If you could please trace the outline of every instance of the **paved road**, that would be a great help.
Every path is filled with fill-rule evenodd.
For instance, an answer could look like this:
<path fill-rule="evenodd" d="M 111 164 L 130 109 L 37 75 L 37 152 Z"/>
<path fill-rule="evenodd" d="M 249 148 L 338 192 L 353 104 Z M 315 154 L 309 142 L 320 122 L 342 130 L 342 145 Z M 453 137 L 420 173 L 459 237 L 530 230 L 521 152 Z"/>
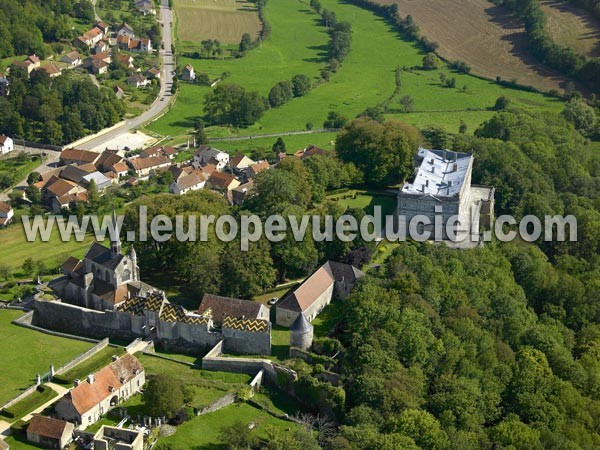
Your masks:
<path fill-rule="evenodd" d="M 27 153 L 34 155 L 39 155 L 43 152 L 47 155 L 43 157 L 43 162 L 37 167 L 33 171 L 40 173 L 46 172 L 55 168 L 57 165 L 59 159 L 60 153 L 55 151 L 48 151 L 15 145 L 15 149 L 14 152 L 19 152 L 24 151 Z M 8 193 L 14 189 L 24 190 L 27 186 L 27 176 L 14 186 L 0 193 L 0 201 L 5 201 L 9 200 Z"/>
<path fill-rule="evenodd" d="M 162 26 L 162 44 L 163 49 L 159 49 L 159 53 L 162 63 L 160 92 L 156 100 L 151 107 L 139 116 L 126 120 L 123 125 L 105 134 L 78 146 L 78 148 L 87 149 L 93 149 L 101 146 L 107 142 L 135 128 L 139 128 L 154 118 L 160 115 L 168 106 L 172 96 L 171 91 L 173 80 L 173 72 L 176 68 L 174 55 L 172 53 L 172 35 L 173 13 L 169 6 L 169 0 L 161 0 L 160 15 L 160 22 Z"/>

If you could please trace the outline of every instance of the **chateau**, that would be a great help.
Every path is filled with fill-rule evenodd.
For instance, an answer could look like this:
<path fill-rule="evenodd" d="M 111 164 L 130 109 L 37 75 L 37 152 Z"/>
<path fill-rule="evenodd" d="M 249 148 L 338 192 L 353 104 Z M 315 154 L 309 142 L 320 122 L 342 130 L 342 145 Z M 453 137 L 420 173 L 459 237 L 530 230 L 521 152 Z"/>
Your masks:
<path fill-rule="evenodd" d="M 435 216 L 441 217 L 442 233 L 442 240 L 450 239 L 445 228 L 452 216 L 457 216 L 460 223 L 450 223 L 449 228 L 457 235 L 459 240 L 464 238 L 472 230 L 478 234 L 480 226 L 489 228 L 493 220 L 494 202 L 494 187 L 471 185 L 473 158 L 472 153 L 463 153 L 446 150 L 430 150 L 419 147 L 415 163 L 416 167 L 414 181 L 404 183 L 397 196 L 397 205 L 398 215 L 406 218 L 406 228 L 415 216 L 424 216 L 429 220 L 429 224 L 420 223 L 417 228 L 418 233 L 431 232 L 431 239 L 435 239 L 434 232 Z"/>
<path fill-rule="evenodd" d="M 135 250 L 131 248 L 128 254 L 123 254 L 120 241 L 115 238 L 108 248 L 98 243 L 93 243 L 81 261 L 71 256 L 62 266 L 63 276 L 52 281 L 49 285 L 58 300 L 51 301 L 36 299 L 35 304 L 34 323 L 42 327 L 95 338 L 128 339 L 150 339 L 166 349 L 194 354 L 208 350 L 222 340 L 224 350 L 238 353 L 270 355 L 271 349 L 271 326 L 268 311 L 263 305 L 249 301 L 209 295 L 205 295 L 197 312 L 191 312 L 179 305 L 170 303 L 163 292 L 140 280 L 140 273 Z M 112 217 L 116 228 L 116 217 Z"/>

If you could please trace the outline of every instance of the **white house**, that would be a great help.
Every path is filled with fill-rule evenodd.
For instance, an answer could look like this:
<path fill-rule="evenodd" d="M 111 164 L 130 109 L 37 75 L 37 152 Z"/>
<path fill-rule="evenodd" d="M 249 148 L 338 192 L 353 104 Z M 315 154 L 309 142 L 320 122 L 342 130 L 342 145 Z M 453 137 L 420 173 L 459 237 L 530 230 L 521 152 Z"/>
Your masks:
<path fill-rule="evenodd" d="M 198 170 L 191 173 L 187 175 L 181 176 L 178 180 L 173 182 L 169 187 L 169 191 L 173 194 L 178 195 L 182 195 L 188 192 L 198 190 L 204 188 L 206 183 L 206 179 L 202 173 Z"/>
<path fill-rule="evenodd" d="M 195 164 L 203 167 L 209 164 L 214 164 L 218 171 L 222 171 L 229 163 L 229 154 L 227 153 L 209 146 L 210 145 L 201 145 L 195 153 L 194 156 L 194 162 Z"/>
<path fill-rule="evenodd" d="M 79 428 L 83 429 L 97 421 L 113 407 L 118 405 L 140 391 L 145 382 L 145 374 L 144 369 L 139 360 L 132 355 L 126 354 L 95 374 L 90 374 L 85 381 L 76 382 L 76 386 L 69 391 L 57 404 L 55 408 L 56 415 L 62 420 L 66 420 L 75 423 Z"/>
<path fill-rule="evenodd" d="M 9 153 L 14 150 L 14 144 L 13 139 L 9 137 L 4 135 L 0 135 L 0 155 L 4 155 Z"/>

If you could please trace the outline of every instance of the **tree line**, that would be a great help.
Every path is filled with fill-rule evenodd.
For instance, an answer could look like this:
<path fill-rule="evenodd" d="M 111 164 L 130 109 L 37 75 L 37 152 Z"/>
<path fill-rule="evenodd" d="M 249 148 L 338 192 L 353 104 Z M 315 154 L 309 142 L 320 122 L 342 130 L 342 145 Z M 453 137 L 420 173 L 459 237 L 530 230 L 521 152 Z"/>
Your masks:
<path fill-rule="evenodd" d="M 545 15 L 542 10 L 539 0 L 491 0 L 496 4 L 506 7 L 524 22 L 529 44 L 533 54 L 544 64 L 584 83 L 593 91 L 600 91 L 600 58 L 593 58 L 589 59 L 585 56 L 577 53 L 571 48 L 560 45 L 553 41 L 547 30 Z"/>

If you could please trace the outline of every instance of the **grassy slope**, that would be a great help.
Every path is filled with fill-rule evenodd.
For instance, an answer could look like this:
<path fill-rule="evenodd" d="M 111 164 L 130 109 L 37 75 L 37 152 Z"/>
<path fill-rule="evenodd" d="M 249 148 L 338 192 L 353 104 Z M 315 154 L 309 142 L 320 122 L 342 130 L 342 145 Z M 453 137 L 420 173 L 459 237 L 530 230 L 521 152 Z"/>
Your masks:
<path fill-rule="evenodd" d="M 189 448 L 192 442 L 195 448 L 221 448 L 222 441 L 219 436 L 223 427 L 239 422 L 246 424 L 254 422 L 259 436 L 266 438 L 266 431 L 270 426 L 280 430 L 287 430 L 297 425 L 290 422 L 284 421 L 271 416 L 264 412 L 256 408 L 244 403 L 245 404 L 235 404 L 220 410 L 216 412 L 197 417 L 185 423 L 179 427 L 174 435 L 166 438 L 159 439 L 159 443 L 172 444 L 174 447 Z"/>
<path fill-rule="evenodd" d="M 275 110 L 267 111 L 260 122 L 247 129 L 240 130 L 240 134 L 248 135 L 304 129 L 307 122 L 312 122 L 316 128 L 321 125 L 329 110 L 338 110 L 349 118 L 388 98 L 394 90 L 394 70 L 396 66 L 409 67 L 420 66 L 423 54 L 412 42 L 405 41 L 388 25 L 369 11 L 334 0 L 323 0 L 323 6 L 335 11 L 340 19 L 350 21 L 353 27 L 352 50 L 339 71 L 329 81 L 310 92 L 307 96 L 296 99 Z M 266 95 L 275 82 L 301 72 L 313 75 L 324 62 L 306 62 L 307 51 L 316 44 L 323 46 L 328 40 L 317 20 L 298 0 L 269 3 L 266 10 L 274 32 L 261 48 L 254 50 L 246 57 L 238 60 L 210 61 L 180 59 L 179 63 L 191 63 L 200 72 L 207 72 L 214 76 L 225 71 L 232 72 L 229 81 L 239 83 L 250 89 L 255 89 Z M 489 109 L 500 95 L 506 95 L 522 106 L 540 109 L 559 110 L 563 107 L 560 101 L 538 94 L 502 87 L 494 83 L 471 76 L 451 73 L 447 68 L 433 71 L 407 71 L 402 74 L 402 95 L 411 94 L 415 100 L 415 112 L 408 114 L 395 113 L 388 115 L 422 127 L 432 124 L 443 126 L 449 131 L 456 131 L 462 119 L 466 122 L 470 131 L 493 114 Z M 210 88 L 184 85 L 177 102 L 169 114 L 150 126 L 151 130 L 173 136 L 183 133 L 191 127 L 191 120 L 200 115 L 203 97 Z M 438 81 L 441 71 L 457 78 L 457 89 L 443 88 Z M 213 127 L 208 130 L 211 136 L 222 136 L 228 134 L 228 130 Z M 282 62 L 288 62 L 293 69 L 282 69 Z M 299 136 L 301 142 L 311 142 L 307 136 Z M 460 91 L 465 84 L 467 92 Z"/>
<path fill-rule="evenodd" d="M 0 230 L 0 245 L 3 251 L 0 255 L 0 264 L 6 264 L 14 270 L 20 268 L 26 258 L 30 257 L 36 260 L 40 260 L 44 262 L 48 268 L 57 267 L 72 255 L 81 258 L 93 240 L 93 235 L 86 235 L 84 242 L 78 242 L 73 239 L 66 242 L 61 242 L 58 230 L 55 226 L 49 242 L 42 242 L 39 238 L 33 242 L 28 242 L 21 224 L 17 223 L 5 229 Z"/>
<path fill-rule="evenodd" d="M 24 328 L 10 323 L 21 315 L 21 311 L 5 310 L 0 310 L 0 341 L 3 345 L 0 349 L 0 359 L 2 363 L 2 370 L 0 370 L 0 403 L 3 403 L 18 394 L 20 390 L 29 386 L 35 382 L 36 373 L 44 373 L 48 371 L 51 364 L 58 368 L 73 358 L 91 348 L 92 344 L 75 340 L 55 337 Z"/>

